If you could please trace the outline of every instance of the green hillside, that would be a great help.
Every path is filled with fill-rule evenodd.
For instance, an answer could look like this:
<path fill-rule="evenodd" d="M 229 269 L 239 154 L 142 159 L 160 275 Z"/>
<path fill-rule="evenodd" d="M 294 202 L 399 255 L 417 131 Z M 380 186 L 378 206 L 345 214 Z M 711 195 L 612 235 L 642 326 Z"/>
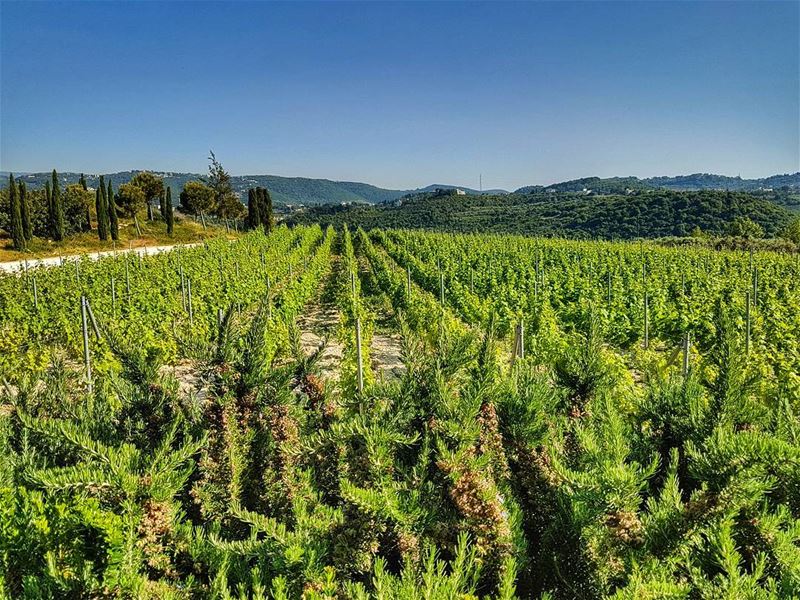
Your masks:
<path fill-rule="evenodd" d="M 404 200 L 400 206 L 353 206 L 349 207 L 321 206 L 292 214 L 289 221 L 295 223 L 347 224 L 364 227 L 418 228 L 463 232 L 477 231 L 504 232 L 528 235 L 556 235 L 579 238 L 595 237 L 616 238 L 687 236 L 698 226 L 705 233 L 724 235 L 735 218 L 748 218 L 761 226 L 768 237 L 776 235 L 794 216 L 791 212 L 765 199 L 747 193 L 710 191 L 686 192 L 655 190 L 632 195 L 587 196 L 583 194 L 562 193 L 515 194 L 492 196 L 444 196 L 422 195 Z"/>
<path fill-rule="evenodd" d="M 270 190 L 273 200 L 277 206 L 296 205 L 310 205 L 328 203 L 374 203 L 390 201 L 409 193 L 409 190 L 388 190 L 367 184 L 354 182 L 336 182 L 332 180 L 297 177 L 285 177 L 270 175 L 231 176 L 232 187 L 242 198 L 246 198 L 247 189 L 255 187 L 265 187 Z M 157 173 L 172 190 L 172 197 L 176 201 L 186 181 L 199 180 L 203 177 L 199 174 L 168 172 Z M 42 188 L 52 175 L 47 173 L 16 174 L 17 178 L 24 181 L 30 189 Z M 110 179 L 116 189 L 120 184 L 128 182 L 138 171 L 133 170 L 114 173 L 105 175 L 106 180 Z M 81 173 L 66 172 L 58 174 L 63 184 L 77 183 Z M 99 180 L 99 174 L 90 174 L 85 175 L 89 187 L 96 187 Z M 1 173 L 0 187 L 4 187 L 9 173 Z"/>

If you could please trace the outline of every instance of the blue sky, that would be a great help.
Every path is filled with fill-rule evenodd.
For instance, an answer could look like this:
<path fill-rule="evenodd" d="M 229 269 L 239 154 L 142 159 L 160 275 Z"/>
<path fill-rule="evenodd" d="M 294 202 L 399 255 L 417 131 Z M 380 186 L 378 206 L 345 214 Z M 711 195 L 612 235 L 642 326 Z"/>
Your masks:
<path fill-rule="evenodd" d="M 0 4 L 0 169 L 17 171 L 62 170 L 94 172 L 140 169 L 204 172 L 209 147 L 233 174 L 261 173 L 363 181 L 387 187 L 410 188 L 436 182 L 476 186 L 481 172 L 485 187 L 513 188 L 592 175 L 654 175 L 708 172 L 755 177 L 800 169 L 800 4 L 796 2 L 398 3 L 20 3 Z"/>

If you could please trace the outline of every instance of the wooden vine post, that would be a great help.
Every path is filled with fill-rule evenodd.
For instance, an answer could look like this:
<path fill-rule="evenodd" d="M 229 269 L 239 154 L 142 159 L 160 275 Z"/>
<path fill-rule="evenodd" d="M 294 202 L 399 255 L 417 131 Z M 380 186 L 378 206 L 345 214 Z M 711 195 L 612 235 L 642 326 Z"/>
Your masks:
<path fill-rule="evenodd" d="M 90 395 L 94 390 L 93 389 L 91 362 L 88 333 L 87 310 L 87 303 L 86 298 L 82 295 L 80 299 L 82 327 L 83 346 L 86 378 Z"/>
<path fill-rule="evenodd" d="M 364 385 L 363 366 L 362 348 L 361 319 L 357 317 L 356 322 L 356 340 L 357 374 L 357 385 L 359 393 L 363 392 Z"/>
<path fill-rule="evenodd" d="M 751 296 L 749 290 L 746 294 L 746 344 L 745 342 L 746 350 L 746 354 L 750 354 L 751 338 Z"/>
<path fill-rule="evenodd" d="M 188 309 L 190 324 L 190 326 L 193 326 L 193 312 L 192 293 L 192 289 L 191 282 L 190 278 L 187 282 Z"/>
<path fill-rule="evenodd" d="M 685 378 L 688 374 L 689 370 L 690 350 L 690 335 L 688 331 L 684 333 L 683 346 L 683 356 L 682 373 Z"/>
<path fill-rule="evenodd" d="M 643 343 L 644 345 L 644 349 L 649 349 L 649 297 L 647 291 L 645 291 L 644 300 L 644 339 Z"/>

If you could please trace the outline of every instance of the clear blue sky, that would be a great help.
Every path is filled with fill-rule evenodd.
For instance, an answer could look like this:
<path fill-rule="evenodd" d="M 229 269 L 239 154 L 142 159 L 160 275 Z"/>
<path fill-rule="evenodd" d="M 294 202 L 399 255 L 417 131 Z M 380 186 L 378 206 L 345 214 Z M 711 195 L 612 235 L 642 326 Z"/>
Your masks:
<path fill-rule="evenodd" d="M 800 169 L 800 4 L 793 2 L 480 3 L 322 4 L 218 3 L 1 3 L 0 169 L 19 171 L 59 170 L 101 172 L 134 169 L 204 172 L 209 147 L 233 174 L 263 173 L 362 181 L 403 189 L 436 182 L 476 186 L 481 172 L 485 187 L 514 187 L 593 175 L 653 175 L 707 172 L 755 177 Z"/>

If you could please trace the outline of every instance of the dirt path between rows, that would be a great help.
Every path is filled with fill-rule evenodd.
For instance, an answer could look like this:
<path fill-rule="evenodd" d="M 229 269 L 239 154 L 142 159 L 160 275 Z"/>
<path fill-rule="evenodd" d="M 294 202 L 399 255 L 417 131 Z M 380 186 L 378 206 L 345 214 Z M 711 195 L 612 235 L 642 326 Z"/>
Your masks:
<path fill-rule="evenodd" d="M 301 347 L 306 356 L 309 356 L 318 350 L 321 345 L 326 344 L 316 364 L 323 378 L 333 382 L 339 379 L 340 369 L 344 348 L 335 335 L 340 318 L 335 306 L 328 304 L 313 304 L 298 317 L 297 324 L 300 330 L 300 339 Z"/>
<path fill-rule="evenodd" d="M 381 333 L 375 332 L 372 337 L 370 351 L 370 355 L 373 371 L 377 380 L 387 382 L 400 378 L 405 371 L 405 367 L 402 357 L 402 339 L 399 333 Z"/>

